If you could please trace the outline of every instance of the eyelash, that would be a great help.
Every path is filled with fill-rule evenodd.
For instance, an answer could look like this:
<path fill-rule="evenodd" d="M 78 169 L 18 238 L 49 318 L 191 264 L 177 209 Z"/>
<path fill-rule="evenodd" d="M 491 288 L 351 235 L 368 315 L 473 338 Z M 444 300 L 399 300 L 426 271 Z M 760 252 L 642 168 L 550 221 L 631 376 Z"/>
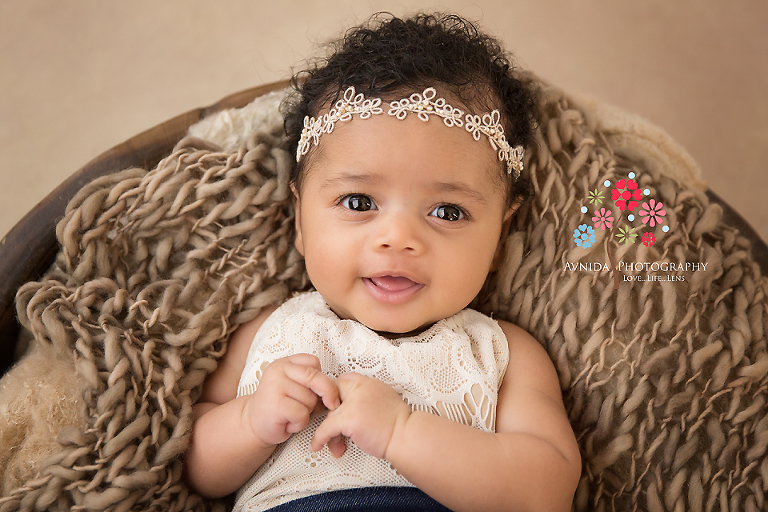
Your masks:
<path fill-rule="evenodd" d="M 444 203 L 446 204 L 441 204 L 437 206 L 430 212 L 430 216 L 434 216 L 432 214 L 438 210 L 442 208 L 455 208 L 459 214 L 459 218 L 452 220 L 445 219 L 441 218 L 441 220 L 446 220 L 449 222 L 457 222 L 462 220 L 466 220 L 470 217 L 465 210 L 459 206 L 454 204 Z M 435 217 L 440 218 L 436 214 Z"/>
<path fill-rule="evenodd" d="M 371 197 L 366 194 L 360 193 L 351 193 L 338 198 L 337 205 L 350 211 L 357 212 L 365 212 L 378 210 L 378 207 Z M 457 222 L 463 220 L 468 220 L 470 217 L 467 211 L 459 205 L 448 203 L 441 203 L 436 206 L 430 211 L 429 215 L 450 222 Z M 455 208 L 458 212 L 459 218 L 452 220 L 442 218 L 432 214 L 442 208 Z M 364 198 L 368 203 L 368 208 L 364 210 L 360 210 L 353 208 L 349 205 L 349 200 L 353 198 Z"/>
<path fill-rule="evenodd" d="M 352 194 L 347 194 L 339 198 L 336 204 L 351 211 L 358 212 L 363 212 L 373 210 L 377 210 L 378 208 L 375 203 L 371 197 L 365 194 L 361 193 L 350 193 Z M 366 198 L 370 203 L 374 207 L 367 210 L 357 210 L 352 208 L 348 205 L 348 201 L 352 198 L 356 198 L 354 197 Z"/>

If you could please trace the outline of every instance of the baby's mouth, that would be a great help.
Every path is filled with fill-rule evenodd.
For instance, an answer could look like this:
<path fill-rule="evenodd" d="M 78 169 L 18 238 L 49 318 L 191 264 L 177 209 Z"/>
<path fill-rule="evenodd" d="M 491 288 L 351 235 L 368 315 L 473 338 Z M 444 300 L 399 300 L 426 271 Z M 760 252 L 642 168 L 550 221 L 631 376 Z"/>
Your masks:
<path fill-rule="evenodd" d="M 370 293 L 379 301 L 392 304 L 396 304 L 406 302 L 422 289 L 425 285 L 403 276 L 382 275 L 365 278 L 363 280 Z"/>
<path fill-rule="evenodd" d="M 397 292 L 405 290 L 419 284 L 406 277 L 398 276 L 378 276 L 369 278 L 369 279 L 378 287 L 389 292 Z"/>

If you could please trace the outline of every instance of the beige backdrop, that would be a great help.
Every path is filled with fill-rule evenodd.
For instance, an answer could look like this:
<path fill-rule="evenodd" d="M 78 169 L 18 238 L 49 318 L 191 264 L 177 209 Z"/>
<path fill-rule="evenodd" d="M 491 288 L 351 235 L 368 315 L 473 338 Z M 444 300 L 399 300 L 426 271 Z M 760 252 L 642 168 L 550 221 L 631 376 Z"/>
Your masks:
<path fill-rule="evenodd" d="M 449 10 L 479 21 L 487 31 L 502 38 L 519 63 L 567 90 L 587 94 L 640 114 L 663 128 L 687 148 L 700 165 L 711 187 L 739 210 L 768 241 L 768 171 L 768 22 L 768 3 L 762 0 L 726 1 L 716 0 L 621 0 L 493 0 L 474 2 L 445 0 L 439 3 L 344 0 L 310 1 L 182 0 L 90 0 L 63 2 L 55 0 L 1 0 L 0 13 L 0 237 L 63 179 L 99 153 L 173 116 L 252 86 L 285 78 L 312 53 L 313 44 L 327 40 L 380 9 L 400 14 L 420 10 Z"/>

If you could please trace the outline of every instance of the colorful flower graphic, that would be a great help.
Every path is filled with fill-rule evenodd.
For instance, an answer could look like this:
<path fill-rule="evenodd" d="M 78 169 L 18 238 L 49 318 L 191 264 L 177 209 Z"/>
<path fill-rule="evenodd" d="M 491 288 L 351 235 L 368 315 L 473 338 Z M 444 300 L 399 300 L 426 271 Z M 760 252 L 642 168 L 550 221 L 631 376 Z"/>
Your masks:
<path fill-rule="evenodd" d="M 650 232 L 647 232 L 643 234 L 641 239 L 643 244 L 647 247 L 651 247 L 655 244 L 656 238 L 654 234 Z"/>
<path fill-rule="evenodd" d="M 621 227 L 616 235 L 618 238 L 620 243 L 624 243 L 628 244 L 630 243 L 634 243 L 635 239 L 638 235 L 637 233 L 634 233 L 634 228 L 628 228 L 630 227 L 625 228 Z"/>
<path fill-rule="evenodd" d="M 620 179 L 615 185 L 616 188 L 611 191 L 611 198 L 620 211 L 628 210 L 629 211 L 633 211 L 639 204 L 639 200 L 642 199 L 642 193 L 639 189 L 637 183 L 631 179 Z"/>
<path fill-rule="evenodd" d="M 596 205 L 598 204 L 602 204 L 603 196 L 603 192 L 596 189 L 595 190 L 590 192 L 589 195 L 589 202 Z"/>
<path fill-rule="evenodd" d="M 597 228 L 604 230 L 607 228 L 611 228 L 614 218 L 611 212 L 605 208 L 600 208 L 600 210 L 597 210 L 592 218 L 592 220 Z"/>
<path fill-rule="evenodd" d="M 655 199 L 651 199 L 649 203 L 643 202 L 639 213 L 644 224 L 650 225 L 650 227 L 654 227 L 658 224 L 662 223 L 661 217 L 665 217 L 666 213 L 661 202 L 656 202 Z"/>
<path fill-rule="evenodd" d="M 628 246 L 638 241 L 647 247 L 654 247 L 657 242 L 656 234 L 651 231 L 643 232 L 646 227 L 653 228 L 658 227 L 661 232 L 666 233 L 670 231 L 663 204 L 649 197 L 654 191 L 649 187 L 640 188 L 640 184 L 648 181 L 637 177 L 636 172 L 631 170 L 621 179 L 606 176 L 600 183 L 605 189 L 596 188 L 590 191 L 586 189 L 587 201 L 579 206 L 580 213 L 591 218 L 591 226 L 588 219 L 574 230 L 574 241 L 577 246 L 586 249 L 596 244 L 596 229 L 601 230 L 607 259 L 612 269 L 614 289 L 619 289 L 621 272 L 614 251 L 623 244 Z M 610 191 L 610 200 L 606 197 Z"/>
<path fill-rule="evenodd" d="M 595 244 L 596 236 L 594 229 L 586 224 L 581 224 L 574 232 L 574 237 L 576 245 L 580 247 L 585 249 L 590 247 L 594 242 Z"/>

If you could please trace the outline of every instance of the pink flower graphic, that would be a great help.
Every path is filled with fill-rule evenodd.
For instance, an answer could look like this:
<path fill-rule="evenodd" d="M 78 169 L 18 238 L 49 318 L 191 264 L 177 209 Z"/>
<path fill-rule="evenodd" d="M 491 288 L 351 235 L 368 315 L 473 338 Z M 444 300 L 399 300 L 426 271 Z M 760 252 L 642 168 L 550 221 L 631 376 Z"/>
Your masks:
<path fill-rule="evenodd" d="M 626 210 L 632 211 L 638 206 L 640 198 L 642 200 L 642 194 L 638 187 L 637 183 L 630 179 L 620 179 L 615 186 L 616 188 L 612 190 L 611 197 L 617 207 L 622 211 Z"/>
<path fill-rule="evenodd" d="M 643 201 L 642 207 L 639 213 L 644 224 L 650 225 L 650 227 L 654 227 L 658 224 L 662 223 L 661 217 L 665 217 L 666 212 L 663 208 L 663 204 L 654 200 L 656 199 L 650 199 L 649 204 Z"/>
<path fill-rule="evenodd" d="M 642 242 L 644 246 L 650 247 L 654 245 L 656 240 L 656 238 L 654 234 L 650 232 L 647 232 L 642 235 Z"/>
<path fill-rule="evenodd" d="M 592 221 L 595 222 L 595 226 L 604 231 L 607 228 L 611 228 L 614 218 L 611 212 L 605 208 L 600 208 L 600 210 L 595 211 L 595 215 L 592 217 Z"/>

